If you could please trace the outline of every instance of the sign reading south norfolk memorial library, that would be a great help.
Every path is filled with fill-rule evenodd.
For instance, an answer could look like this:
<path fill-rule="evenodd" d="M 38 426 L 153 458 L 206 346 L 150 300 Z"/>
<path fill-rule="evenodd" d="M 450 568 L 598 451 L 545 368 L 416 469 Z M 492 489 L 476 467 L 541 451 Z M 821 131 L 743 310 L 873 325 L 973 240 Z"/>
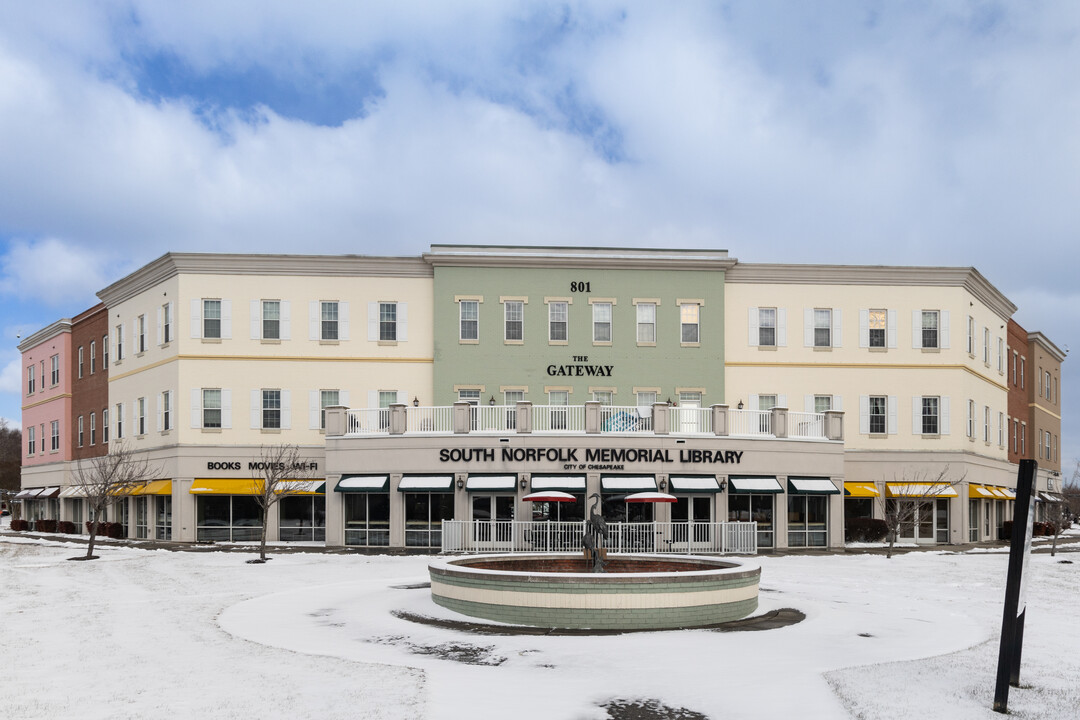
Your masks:
<path fill-rule="evenodd" d="M 612 469 L 611 463 L 642 463 L 739 464 L 744 451 L 696 449 L 679 449 L 677 456 L 672 454 L 672 450 L 667 448 L 513 448 L 506 447 L 498 449 L 502 462 L 539 462 L 544 461 L 568 464 L 577 462 L 576 469 Z M 494 462 L 496 458 L 496 448 L 441 448 L 439 452 L 439 462 Z"/>

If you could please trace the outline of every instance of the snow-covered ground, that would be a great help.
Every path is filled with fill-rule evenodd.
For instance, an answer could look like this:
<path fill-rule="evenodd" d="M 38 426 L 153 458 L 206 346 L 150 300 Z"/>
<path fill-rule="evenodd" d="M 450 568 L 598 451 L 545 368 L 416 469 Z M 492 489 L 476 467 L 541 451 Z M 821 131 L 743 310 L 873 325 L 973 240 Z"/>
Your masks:
<path fill-rule="evenodd" d="M 103 546 L 96 562 L 67 562 L 82 546 L 10 537 L 0 538 L 0 717 L 25 718 L 505 718 L 607 718 L 600 705 L 613 698 L 654 699 L 716 718 L 997 718 L 992 703 L 1007 556 L 1004 551 L 957 554 L 948 551 L 911 553 L 887 559 L 879 555 L 762 557 L 761 612 L 790 606 L 806 613 L 804 622 L 781 629 L 753 632 L 686 631 L 581 637 L 471 635 L 397 619 L 393 608 L 446 618 L 452 614 L 432 604 L 428 589 L 405 587 L 427 581 L 426 558 L 319 554 L 278 554 L 268 565 L 247 565 L 248 554 L 220 552 L 174 552 Z M 1010 710 L 1020 718 L 1080 718 L 1080 554 L 1033 555 L 1021 688 L 1010 691 Z"/>

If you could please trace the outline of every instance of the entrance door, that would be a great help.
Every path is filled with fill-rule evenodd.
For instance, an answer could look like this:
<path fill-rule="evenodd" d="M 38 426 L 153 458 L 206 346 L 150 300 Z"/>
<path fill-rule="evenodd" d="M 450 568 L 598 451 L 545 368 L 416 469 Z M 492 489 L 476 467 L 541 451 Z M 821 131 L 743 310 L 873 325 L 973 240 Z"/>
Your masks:
<path fill-rule="evenodd" d="M 900 514 L 901 522 L 897 542 L 912 542 L 920 544 L 933 544 L 941 542 L 948 542 L 948 500 L 925 498 L 913 500 L 890 500 L 889 503 L 898 503 L 897 510 Z"/>
<path fill-rule="evenodd" d="M 510 548 L 512 539 L 512 522 L 514 518 L 514 511 L 515 495 L 474 494 L 472 500 L 472 516 L 474 532 L 474 541 L 485 543 L 490 547 L 500 547 Z"/>
<path fill-rule="evenodd" d="M 677 500 L 671 507 L 672 530 L 671 549 L 681 552 L 692 552 L 699 548 L 703 550 L 711 545 L 713 526 L 713 495 L 690 495 L 688 496 L 677 496 Z"/>

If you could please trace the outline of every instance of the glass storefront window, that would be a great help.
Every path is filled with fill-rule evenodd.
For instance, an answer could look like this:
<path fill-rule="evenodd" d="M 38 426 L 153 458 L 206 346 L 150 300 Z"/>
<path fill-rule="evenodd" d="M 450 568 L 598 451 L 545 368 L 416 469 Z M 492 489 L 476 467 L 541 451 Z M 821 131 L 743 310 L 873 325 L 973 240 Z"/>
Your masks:
<path fill-rule="evenodd" d="M 728 521 L 746 522 L 757 521 L 757 543 L 759 547 L 773 547 L 774 543 L 773 524 L 773 494 L 743 494 L 730 494 Z"/>
<path fill-rule="evenodd" d="M 345 544 L 356 546 L 390 546 L 390 524 L 389 493 L 347 493 L 344 497 L 344 512 Z"/>
<path fill-rule="evenodd" d="M 171 514 L 172 496 L 158 496 L 156 499 L 156 538 L 160 540 L 171 540 Z"/>
<path fill-rule="evenodd" d="M 442 538 L 441 521 L 454 519 L 454 493 L 433 493 L 404 493 L 405 511 L 405 545 L 411 547 L 441 547 Z"/>
<path fill-rule="evenodd" d="M 279 514 L 279 541 L 325 541 L 325 495 L 296 495 L 283 498 L 278 502 Z"/>
<path fill-rule="evenodd" d="M 146 496 L 135 497 L 136 533 L 136 538 L 141 539 L 147 538 L 149 534 L 147 498 Z"/>
<path fill-rule="evenodd" d="M 828 497 L 823 495 L 808 495 L 790 494 L 788 498 L 788 547 L 823 547 L 827 545 L 827 527 Z"/>
<path fill-rule="evenodd" d="M 230 495 L 209 495 L 198 497 L 196 505 L 197 523 L 197 541 L 251 541 L 260 539 L 262 530 L 260 510 L 254 498 L 250 496 Z"/>

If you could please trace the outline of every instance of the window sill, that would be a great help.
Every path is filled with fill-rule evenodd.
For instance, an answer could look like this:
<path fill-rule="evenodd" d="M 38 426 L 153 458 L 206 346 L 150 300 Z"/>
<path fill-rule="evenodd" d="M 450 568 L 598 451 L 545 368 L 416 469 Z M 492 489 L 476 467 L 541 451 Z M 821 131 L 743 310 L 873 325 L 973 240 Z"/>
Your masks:
<path fill-rule="evenodd" d="M 281 339 L 277 338 L 261 338 L 260 340 L 261 344 L 270 345 L 281 345 Z"/>
<path fill-rule="evenodd" d="M 888 352 L 889 348 L 883 347 L 869 347 L 868 350 L 872 353 L 884 353 Z"/>
<path fill-rule="evenodd" d="M 163 437 L 170 435 L 171 431 L 171 428 L 167 428 L 167 429 L 159 431 L 159 435 Z"/>
<path fill-rule="evenodd" d="M 525 341 L 521 340 L 504 340 L 504 345 L 523 345 Z"/>
<path fill-rule="evenodd" d="M 755 347 L 757 347 L 758 351 L 766 351 L 773 352 L 777 350 L 777 345 L 759 345 Z"/>
<path fill-rule="evenodd" d="M 886 439 L 890 436 L 886 433 L 870 433 L 869 435 L 870 439 L 876 439 L 880 440 L 882 439 Z"/>
<path fill-rule="evenodd" d="M 397 347 L 399 341 L 393 340 L 379 340 L 376 344 L 379 346 Z"/>
<path fill-rule="evenodd" d="M 261 428 L 261 434 L 281 434 L 281 428 Z"/>
<path fill-rule="evenodd" d="M 699 342 L 693 342 L 689 343 L 685 342 L 681 342 L 679 347 L 701 347 L 701 343 Z"/>
<path fill-rule="evenodd" d="M 613 342 L 609 341 L 593 341 L 593 346 L 600 347 L 611 347 Z"/>
<path fill-rule="evenodd" d="M 341 341 L 337 340 L 325 339 L 320 339 L 319 342 L 320 345 L 339 345 Z"/>
<path fill-rule="evenodd" d="M 638 341 L 637 344 L 638 347 L 655 347 L 657 346 L 656 342 L 646 342 Z"/>
<path fill-rule="evenodd" d="M 553 340 L 549 339 L 548 343 L 552 346 L 565 346 L 569 345 L 568 340 Z M 506 341 L 509 342 L 511 341 Z"/>
<path fill-rule="evenodd" d="M 203 427 L 201 429 L 202 433 L 211 434 L 219 434 L 222 432 L 222 428 L 209 428 Z"/>
<path fill-rule="evenodd" d="M 222 340 L 221 338 L 207 338 L 203 337 L 205 338 L 201 338 L 201 342 L 204 344 L 221 344 Z"/>
<path fill-rule="evenodd" d="M 476 339 L 459 339 L 459 344 L 466 345 L 478 345 L 480 340 Z"/>
<path fill-rule="evenodd" d="M 171 344 L 171 339 L 168 339 L 158 345 L 159 348 L 162 349 L 168 348 Z"/>
<path fill-rule="evenodd" d="M 940 439 L 941 437 L 940 433 L 931 434 L 929 433 L 920 433 L 919 436 L 924 439 Z"/>
<path fill-rule="evenodd" d="M 974 360 L 976 356 L 975 355 L 974 353 L 969 351 L 968 354 L 969 359 Z"/>
<path fill-rule="evenodd" d="M 141 358 L 145 355 L 145 351 L 139 351 L 141 352 L 137 352 L 135 356 L 137 358 Z"/>
<path fill-rule="evenodd" d="M 832 352 L 833 348 L 830 346 L 814 346 L 813 348 L 814 352 Z"/>
<path fill-rule="evenodd" d="M 920 349 L 922 353 L 940 353 L 941 348 L 930 348 L 924 347 Z"/>

